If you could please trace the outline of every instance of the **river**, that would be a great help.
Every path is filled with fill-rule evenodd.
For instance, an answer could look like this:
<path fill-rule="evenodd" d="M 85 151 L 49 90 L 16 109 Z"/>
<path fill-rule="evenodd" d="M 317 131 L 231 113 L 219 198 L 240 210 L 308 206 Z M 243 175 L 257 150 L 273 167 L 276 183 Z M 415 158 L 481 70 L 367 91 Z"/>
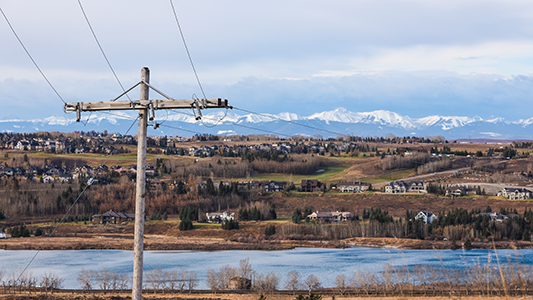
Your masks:
<path fill-rule="evenodd" d="M 490 255 L 491 265 L 496 266 L 496 256 L 493 250 L 404 250 L 380 248 L 353 247 L 344 249 L 306 248 L 278 251 L 243 251 L 239 250 L 223 251 L 144 251 L 144 272 L 152 269 L 177 270 L 184 269 L 198 272 L 199 289 L 206 289 L 205 279 L 208 269 L 218 270 L 225 265 L 237 267 L 240 260 L 248 258 L 255 272 L 265 274 L 273 271 L 282 276 L 281 287 L 288 272 L 295 270 L 304 278 L 311 274 L 318 276 L 323 287 L 332 287 L 336 276 L 341 274 L 352 275 L 354 270 L 367 270 L 378 273 L 387 265 L 400 266 L 429 265 L 460 269 L 467 268 L 476 264 L 486 265 Z M 111 271 L 130 274 L 133 272 L 133 252 L 118 250 L 60 250 L 56 251 L 41 251 L 27 270 L 32 274 L 39 275 L 50 270 L 64 279 L 63 288 L 79 290 L 80 286 L 76 279 L 81 269 L 101 271 L 105 268 Z M 33 257 L 37 251 L 22 251 L 0 250 L 0 270 L 6 271 L 6 276 L 15 271 L 20 272 Z M 515 261 L 527 265 L 533 265 L 533 248 L 523 250 L 498 250 L 497 255 L 500 262 Z"/>

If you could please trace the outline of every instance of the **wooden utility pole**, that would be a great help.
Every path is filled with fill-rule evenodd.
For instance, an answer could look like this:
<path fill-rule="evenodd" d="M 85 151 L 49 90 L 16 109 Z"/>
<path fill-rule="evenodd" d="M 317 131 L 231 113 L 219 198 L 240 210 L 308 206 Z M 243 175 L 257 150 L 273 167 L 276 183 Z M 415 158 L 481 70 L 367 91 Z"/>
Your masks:
<path fill-rule="evenodd" d="M 81 112 L 90 111 L 127 110 L 139 110 L 139 123 L 137 147 L 137 167 L 136 200 L 134 242 L 134 268 L 133 273 L 132 296 L 132 300 L 142 300 L 143 265 L 143 236 L 144 232 L 146 185 L 146 177 L 145 173 L 146 165 L 147 131 L 148 119 L 153 120 L 155 116 L 155 110 L 166 109 L 194 109 L 197 120 L 201 118 L 201 109 L 212 108 L 232 108 L 225 99 L 218 98 L 214 99 L 182 99 L 180 100 L 172 99 L 150 85 L 150 73 L 148 68 L 144 67 L 141 71 L 141 81 L 115 99 L 108 102 L 72 102 L 66 103 L 64 109 L 67 111 L 76 111 L 77 115 L 77 121 L 80 121 L 81 116 Z M 124 101 L 115 101 L 137 86 L 140 85 L 140 100 Z M 166 98 L 166 100 L 149 100 L 149 90 L 150 88 Z"/>
<path fill-rule="evenodd" d="M 133 270 L 132 299 L 142 299 L 143 267 L 143 242 L 144 228 L 145 206 L 145 186 L 146 178 L 145 173 L 146 159 L 148 108 L 143 108 L 139 110 L 139 120 L 137 148 L 137 171 L 136 178 L 137 182 L 136 187 L 135 216 L 134 251 L 134 266 Z M 149 83 L 149 69 L 145 67 L 141 72 L 141 82 L 143 82 L 140 86 L 140 101 L 149 100 L 149 88 L 146 83 Z"/>

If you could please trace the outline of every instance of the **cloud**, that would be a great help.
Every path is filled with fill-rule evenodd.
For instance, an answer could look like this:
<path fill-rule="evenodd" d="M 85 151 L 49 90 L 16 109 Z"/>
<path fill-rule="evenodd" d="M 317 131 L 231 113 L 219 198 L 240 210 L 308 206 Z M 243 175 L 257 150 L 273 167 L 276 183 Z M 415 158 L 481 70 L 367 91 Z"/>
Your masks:
<path fill-rule="evenodd" d="M 353 111 L 390 110 L 414 117 L 437 114 L 531 118 L 530 112 L 520 107 L 528 107 L 533 65 L 533 19 L 533 2 L 528 1 L 462 0 L 441 1 L 409 0 L 358 1 L 340 0 L 327 1 L 309 0 L 257 2 L 243 0 L 174 2 L 197 71 L 208 97 L 222 97 L 230 99 L 230 104 L 257 111 L 275 113 L 282 111 L 309 114 L 342 106 Z M 126 89 L 139 81 L 141 67 L 150 66 L 152 84 L 177 99 L 201 95 L 168 2 L 147 2 L 137 0 L 83 1 L 85 10 L 107 55 Z M 45 2 L 23 0 L 7 2 L 2 7 L 25 45 L 65 101 L 106 101 L 119 95 L 121 91 L 99 50 L 76 2 L 53 0 Z M 9 103 L 0 114 L 0 118 L 29 116 L 40 117 L 61 113 L 62 103 L 44 81 L 5 24 L 0 31 L 3 54 L 0 58 L 0 102 Z M 129 95 L 138 99 L 138 90 Z"/>

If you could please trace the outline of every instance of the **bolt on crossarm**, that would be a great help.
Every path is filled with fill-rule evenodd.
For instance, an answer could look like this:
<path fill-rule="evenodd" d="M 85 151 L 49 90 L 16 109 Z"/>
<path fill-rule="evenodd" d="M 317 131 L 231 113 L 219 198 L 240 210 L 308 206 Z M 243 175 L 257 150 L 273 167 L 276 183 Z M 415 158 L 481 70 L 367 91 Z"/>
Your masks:
<path fill-rule="evenodd" d="M 64 111 L 75 111 L 77 114 L 77 121 L 80 121 L 82 112 L 93 111 L 126 110 L 139 110 L 139 122 L 137 152 L 137 173 L 135 211 L 134 252 L 134 268 L 133 273 L 132 296 L 132 300 L 142 300 L 143 264 L 143 243 L 145 212 L 146 184 L 146 174 L 147 122 L 155 118 L 155 110 L 170 109 L 194 109 L 198 114 L 195 113 L 197 120 L 201 118 L 201 110 L 209 108 L 232 108 L 226 99 L 217 98 L 211 99 L 172 99 L 150 85 L 150 70 L 146 67 L 141 70 L 141 81 L 118 97 L 110 101 L 104 102 L 70 102 L 65 104 Z M 140 100 L 124 101 L 115 101 L 135 87 L 140 84 Z M 167 99 L 164 100 L 149 100 L 149 90 L 152 89 Z"/>

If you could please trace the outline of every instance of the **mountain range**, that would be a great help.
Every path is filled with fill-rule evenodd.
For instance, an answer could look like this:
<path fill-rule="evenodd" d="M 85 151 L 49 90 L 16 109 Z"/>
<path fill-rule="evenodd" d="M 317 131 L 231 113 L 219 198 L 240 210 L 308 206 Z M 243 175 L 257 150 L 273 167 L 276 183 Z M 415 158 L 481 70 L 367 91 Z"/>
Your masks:
<path fill-rule="evenodd" d="M 155 123 L 162 124 L 155 130 L 149 130 L 149 135 L 171 135 L 188 136 L 205 133 L 223 135 L 273 134 L 282 137 L 295 135 L 333 137 L 340 135 L 371 136 L 384 136 L 391 134 L 398 136 L 442 136 L 448 139 L 484 138 L 505 139 L 533 139 L 533 118 L 514 120 L 507 120 L 503 118 L 484 119 L 478 116 L 471 117 L 463 116 L 442 116 L 436 115 L 419 118 L 413 118 L 385 110 L 380 110 L 369 112 L 351 112 L 342 107 L 337 109 L 304 116 L 287 112 L 277 114 L 257 113 L 239 109 L 229 110 L 205 111 L 201 120 L 197 121 L 191 112 L 163 111 L 156 111 Z M 84 131 L 104 131 L 121 133 L 136 134 L 137 130 L 134 126 L 128 131 L 135 119 L 134 115 L 121 112 L 84 114 L 80 123 L 76 122 L 74 115 L 52 116 L 46 118 L 29 120 L 18 119 L 0 120 L 0 132 L 20 132 L 57 131 L 61 132 Z"/>

